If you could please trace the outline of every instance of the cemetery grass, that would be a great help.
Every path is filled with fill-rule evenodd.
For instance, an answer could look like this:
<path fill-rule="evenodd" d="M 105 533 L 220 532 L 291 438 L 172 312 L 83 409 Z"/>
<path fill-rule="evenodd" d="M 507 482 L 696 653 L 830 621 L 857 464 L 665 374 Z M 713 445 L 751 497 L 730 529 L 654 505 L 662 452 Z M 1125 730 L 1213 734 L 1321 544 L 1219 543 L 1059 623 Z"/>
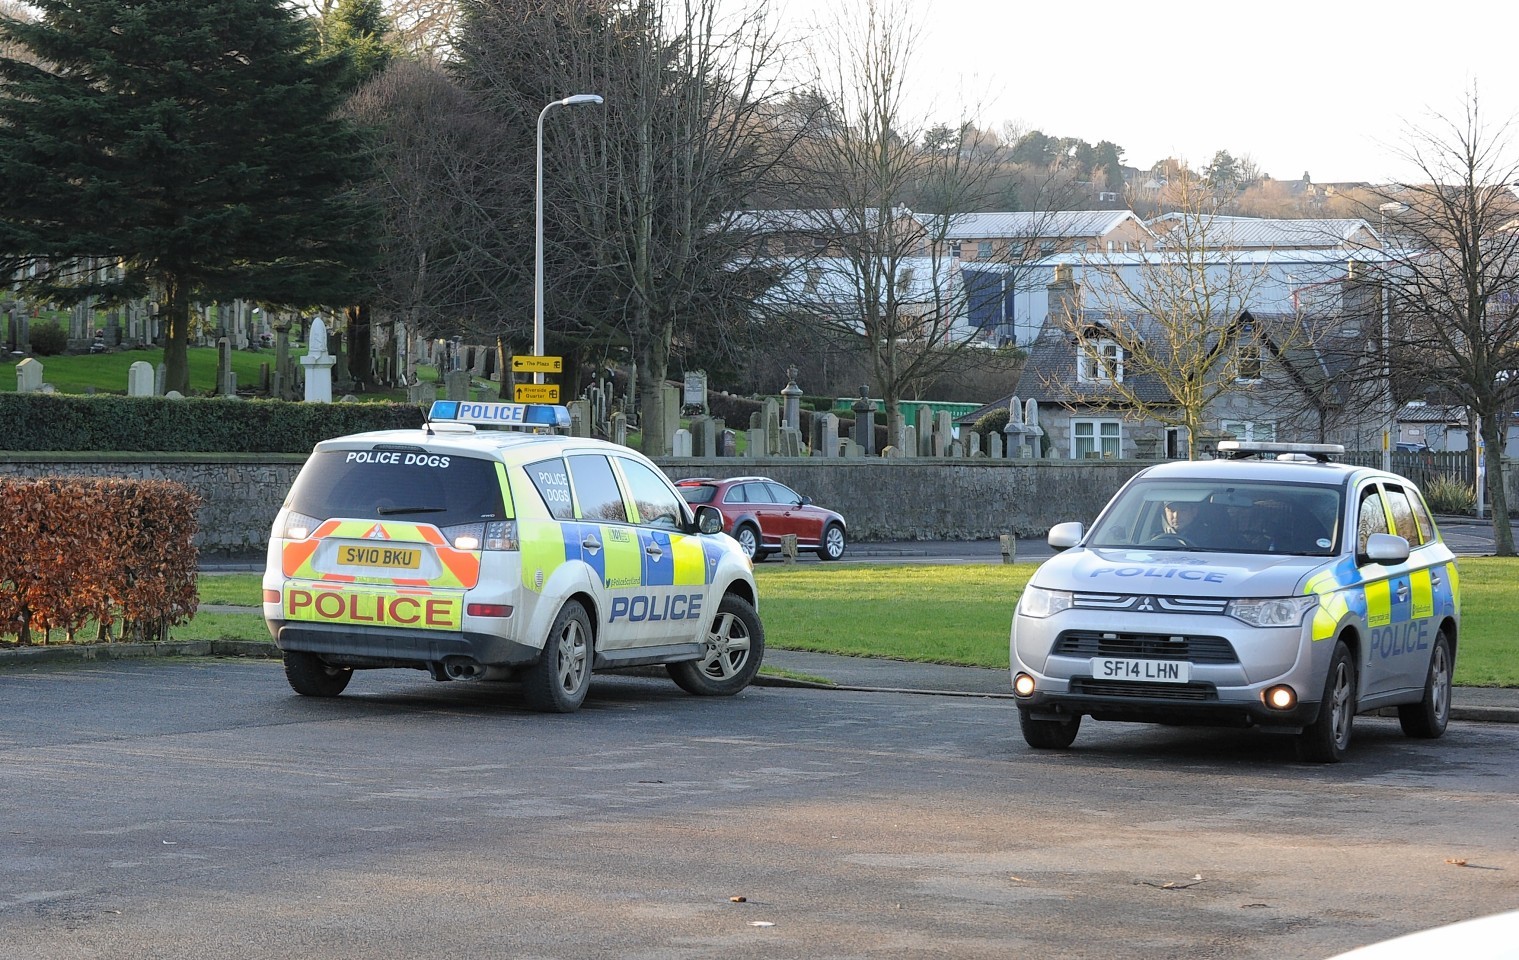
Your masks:
<path fill-rule="evenodd" d="M 781 649 L 1004 669 L 1008 668 L 1008 638 L 1013 608 L 1035 564 L 871 565 L 796 564 L 765 563 L 755 567 L 767 645 Z M 1519 687 L 1519 642 L 1511 625 L 1519 621 L 1519 592 L 1511 588 L 1519 574 L 1519 558 L 1467 558 L 1459 561 L 1463 606 L 1455 679 L 1461 685 Z M 199 584 L 201 606 L 235 605 L 252 608 L 248 614 L 202 613 L 172 632 L 176 639 L 268 639 L 257 609 L 261 592 L 260 574 L 202 575 Z"/>
<path fill-rule="evenodd" d="M 126 394 L 130 367 L 134 362 L 143 361 L 156 369 L 163 358 L 163 349 L 124 349 L 113 353 L 62 355 L 35 358 L 44 366 L 44 381 L 63 394 Z M 217 353 L 215 348 L 192 347 L 187 351 L 191 395 L 211 395 L 215 392 Z M 243 389 L 257 388 L 260 382 L 262 365 L 275 363 L 274 349 L 232 350 L 231 361 L 238 385 Z M 405 400 L 405 390 L 380 390 L 359 395 L 361 400 Z M 0 388 L 12 393 L 17 388 L 13 368 L 0 381 Z M 419 376 L 424 380 L 436 380 L 436 370 L 431 367 L 419 367 Z"/>

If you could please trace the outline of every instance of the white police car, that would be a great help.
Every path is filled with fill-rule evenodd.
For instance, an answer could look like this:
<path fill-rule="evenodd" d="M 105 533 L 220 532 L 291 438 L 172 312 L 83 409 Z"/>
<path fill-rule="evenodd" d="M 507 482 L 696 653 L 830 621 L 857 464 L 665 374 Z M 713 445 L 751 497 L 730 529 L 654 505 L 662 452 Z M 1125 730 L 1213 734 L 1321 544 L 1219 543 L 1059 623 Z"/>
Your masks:
<path fill-rule="evenodd" d="M 540 432 L 477 429 L 478 423 L 549 431 L 569 423 L 564 407 L 496 403 L 437 402 L 422 429 L 364 433 L 320 442 L 303 466 L 274 522 L 263 583 L 263 613 L 296 693 L 336 697 L 358 669 L 387 668 L 425 669 L 436 680 L 519 679 L 525 700 L 536 709 L 567 713 L 582 705 L 593 671 L 661 663 L 681 688 L 698 695 L 731 695 L 747 687 L 760 668 L 765 646 L 751 564 L 711 508 L 691 509 L 654 464 L 623 445 Z"/>
<path fill-rule="evenodd" d="M 1344 450 L 1336 445 L 1224 442 L 1216 460 L 1162 463 L 1139 472 L 1115 495 L 1088 531 L 1075 522 L 1052 527 L 1048 542 L 1060 552 L 1037 569 L 1015 608 L 1010 639 L 1011 675 L 1023 736 L 1032 747 L 1062 749 L 1072 744 L 1083 716 L 1104 720 L 1250 725 L 1297 735 L 1298 754 L 1307 761 L 1334 762 L 1345 756 L 1355 713 L 1395 705 L 1405 734 L 1438 738 L 1448 722 L 1459 629 L 1459 579 L 1453 554 L 1443 542 L 1418 488 L 1404 477 L 1330 461 Z"/>

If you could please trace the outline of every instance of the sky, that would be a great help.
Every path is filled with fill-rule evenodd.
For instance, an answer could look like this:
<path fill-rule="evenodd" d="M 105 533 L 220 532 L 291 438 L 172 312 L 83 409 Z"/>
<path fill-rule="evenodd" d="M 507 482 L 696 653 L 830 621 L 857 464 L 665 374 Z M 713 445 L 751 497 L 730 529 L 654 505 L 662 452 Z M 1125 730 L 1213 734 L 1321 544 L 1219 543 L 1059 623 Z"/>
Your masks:
<path fill-rule="evenodd" d="M 1297 179 L 1307 172 L 1316 183 L 1419 179 L 1399 153 L 1408 151 L 1414 128 L 1435 128 L 1439 117 L 1464 119 L 1468 91 L 1476 84 L 1483 125 L 1495 130 L 1519 116 L 1519 8 L 1490 0 L 1447 0 L 1431 4 L 1334 0 L 1252 2 L 1177 0 L 1159 4 L 1094 0 L 904 0 L 924 28 L 908 75 L 924 95 L 920 109 L 936 119 L 955 119 L 961 91 L 979 91 L 987 104 L 979 125 L 1000 131 L 1005 123 L 1055 136 L 1117 143 L 1127 165 L 1144 168 L 1165 157 L 1177 157 L 1201 170 L 1220 149 L 1251 160 L 1274 179 Z M 790 0 L 787 17 L 805 3 Z"/>

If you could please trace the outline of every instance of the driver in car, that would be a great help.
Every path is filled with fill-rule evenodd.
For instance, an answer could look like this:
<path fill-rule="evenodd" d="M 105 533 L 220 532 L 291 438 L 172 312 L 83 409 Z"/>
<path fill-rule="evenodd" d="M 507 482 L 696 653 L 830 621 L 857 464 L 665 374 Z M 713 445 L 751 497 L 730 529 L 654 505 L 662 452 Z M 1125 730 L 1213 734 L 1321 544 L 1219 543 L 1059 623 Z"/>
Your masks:
<path fill-rule="evenodd" d="M 1195 533 L 1197 518 L 1200 511 L 1199 503 L 1194 501 L 1171 501 L 1164 506 L 1163 524 L 1164 532 L 1185 538 L 1189 532 Z"/>

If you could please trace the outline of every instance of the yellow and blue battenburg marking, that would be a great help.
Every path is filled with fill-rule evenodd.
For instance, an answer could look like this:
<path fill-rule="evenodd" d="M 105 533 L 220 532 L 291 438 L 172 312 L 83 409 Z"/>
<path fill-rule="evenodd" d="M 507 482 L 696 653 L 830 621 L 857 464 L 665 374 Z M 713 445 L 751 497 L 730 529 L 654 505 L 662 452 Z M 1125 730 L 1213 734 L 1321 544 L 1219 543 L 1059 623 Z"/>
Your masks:
<path fill-rule="evenodd" d="M 1305 593 L 1320 595 L 1320 604 L 1313 618 L 1313 640 L 1332 639 L 1347 614 L 1354 614 L 1374 632 L 1380 629 L 1457 613 L 1458 577 L 1454 562 L 1387 577 L 1367 579 L 1351 557 L 1346 558 L 1311 578 L 1305 587 Z"/>
<path fill-rule="evenodd" d="M 560 405 L 473 401 L 434 401 L 429 410 L 428 421 L 452 421 L 492 426 L 517 427 L 545 427 L 566 428 L 570 426 L 570 417 L 567 407 Z"/>

